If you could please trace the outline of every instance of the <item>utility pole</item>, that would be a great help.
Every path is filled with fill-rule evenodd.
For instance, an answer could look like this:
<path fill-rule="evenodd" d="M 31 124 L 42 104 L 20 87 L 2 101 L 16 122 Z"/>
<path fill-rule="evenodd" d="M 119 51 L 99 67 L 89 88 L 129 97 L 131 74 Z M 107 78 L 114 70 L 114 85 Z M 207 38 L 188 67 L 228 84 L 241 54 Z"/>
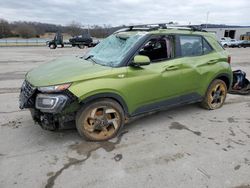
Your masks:
<path fill-rule="evenodd" d="M 209 10 L 206 15 L 206 29 L 207 27 L 209 14 Z"/>

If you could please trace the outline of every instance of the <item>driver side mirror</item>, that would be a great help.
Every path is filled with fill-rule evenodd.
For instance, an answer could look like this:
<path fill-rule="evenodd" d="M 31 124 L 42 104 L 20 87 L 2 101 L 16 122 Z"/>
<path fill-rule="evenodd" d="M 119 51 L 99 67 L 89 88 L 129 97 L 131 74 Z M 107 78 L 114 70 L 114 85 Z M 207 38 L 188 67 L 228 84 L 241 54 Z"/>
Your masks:
<path fill-rule="evenodd" d="M 150 64 L 150 60 L 148 56 L 142 55 L 136 55 L 133 60 L 132 65 L 138 67 L 146 65 L 149 65 Z"/>

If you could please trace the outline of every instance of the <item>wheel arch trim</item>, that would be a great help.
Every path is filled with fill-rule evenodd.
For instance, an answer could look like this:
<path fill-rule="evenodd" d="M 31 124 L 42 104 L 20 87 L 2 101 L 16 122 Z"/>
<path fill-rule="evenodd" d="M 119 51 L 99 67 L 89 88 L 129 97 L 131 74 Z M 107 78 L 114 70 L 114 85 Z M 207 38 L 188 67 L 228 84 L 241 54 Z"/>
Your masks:
<path fill-rule="evenodd" d="M 119 103 L 124 110 L 125 114 L 128 115 L 129 115 L 128 107 L 125 101 L 120 95 L 114 93 L 108 92 L 104 92 L 106 93 L 100 93 L 89 96 L 81 101 L 80 102 L 81 104 L 85 104 L 98 99 L 105 98 L 109 98 L 114 100 Z"/>

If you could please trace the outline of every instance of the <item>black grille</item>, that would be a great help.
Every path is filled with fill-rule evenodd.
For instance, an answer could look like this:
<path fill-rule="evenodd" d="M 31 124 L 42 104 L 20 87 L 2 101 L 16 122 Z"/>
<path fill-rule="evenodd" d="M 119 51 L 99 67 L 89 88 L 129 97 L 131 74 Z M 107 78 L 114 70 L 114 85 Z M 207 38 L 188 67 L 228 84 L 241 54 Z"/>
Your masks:
<path fill-rule="evenodd" d="M 34 97 L 32 97 L 36 90 L 36 88 L 29 83 L 29 82 L 25 80 L 22 85 L 20 94 L 19 99 L 19 105 L 21 109 L 25 108 L 29 108 L 34 106 L 34 101 L 35 101 Z"/>

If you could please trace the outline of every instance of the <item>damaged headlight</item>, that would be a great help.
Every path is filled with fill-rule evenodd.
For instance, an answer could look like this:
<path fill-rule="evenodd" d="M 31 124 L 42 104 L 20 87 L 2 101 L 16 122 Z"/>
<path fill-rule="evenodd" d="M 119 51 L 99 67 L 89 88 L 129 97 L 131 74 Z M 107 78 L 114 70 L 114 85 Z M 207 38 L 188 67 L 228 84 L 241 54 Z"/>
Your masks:
<path fill-rule="evenodd" d="M 69 88 L 71 84 L 72 83 L 65 83 L 67 84 L 63 84 L 52 86 L 38 87 L 38 90 L 44 93 L 58 92 L 63 91 Z"/>
<path fill-rule="evenodd" d="M 44 112 L 53 113 L 57 113 L 61 111 L 69 100 L 69 99 L 66 95 L 60 94 L 38 94 L 36 98 L 36 105 L 35 103 L 36 109 L 42 110 L 40 111 Z"/>

